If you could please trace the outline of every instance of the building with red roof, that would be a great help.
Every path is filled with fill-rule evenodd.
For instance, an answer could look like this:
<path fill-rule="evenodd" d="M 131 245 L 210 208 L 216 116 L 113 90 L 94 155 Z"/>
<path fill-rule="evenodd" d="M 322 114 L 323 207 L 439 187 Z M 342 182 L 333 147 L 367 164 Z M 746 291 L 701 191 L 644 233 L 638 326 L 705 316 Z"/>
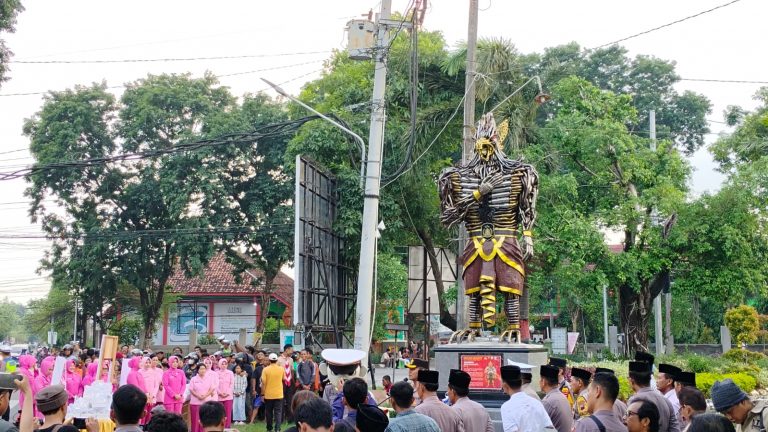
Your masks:
<path fill-rule="evenodd" d="M 235 267 L 227 262 L 224 253 L 219 253 L 212 258 L 201 276 L 188 278 L 179 267 L 168 281 L 169 291 L 180 296 L 179 300 L 164 315 L 161 327 L 155 335 L 154 344 L 159 345 L 188 344 L 190 330 L 197 327 L 198 335 L 210 334 L 218 336 L 223 335 L 230 339 L 237 339 L 240 328 L 246 328 L 250 340 L 263 311 L 259 310 L 264 292 L 263 274 L 259 270 L 250 269 L 241 274 L 239 283 L 233 272 Z M 290 325 L 293 298 L 293 279 L 281 271 L 274 282 L 267 312 L 268 316 L 281 319 Z"/>

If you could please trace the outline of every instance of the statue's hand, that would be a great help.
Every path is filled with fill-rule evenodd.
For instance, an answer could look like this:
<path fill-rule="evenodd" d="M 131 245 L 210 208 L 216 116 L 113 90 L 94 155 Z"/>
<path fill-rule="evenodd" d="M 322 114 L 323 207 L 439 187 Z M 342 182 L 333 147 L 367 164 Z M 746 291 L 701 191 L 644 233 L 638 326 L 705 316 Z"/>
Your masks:
<path fill-rule="evenodd" d="M 528 236 L 524 236 L 523 238 L 524 242 L 523 249 L 523 260 L 527 262 L 528 261 L 534 256 L 533 239 L 532 237 Z"/>
<path fill-rule="evenodd" d="M 491 192 L 495 187 L 500 185 L 503 181 L 503 177 L 501 173 L 497 173 L 484 178 L 480 185 L 478 189 L 481 195 L 484 196 Z"/>

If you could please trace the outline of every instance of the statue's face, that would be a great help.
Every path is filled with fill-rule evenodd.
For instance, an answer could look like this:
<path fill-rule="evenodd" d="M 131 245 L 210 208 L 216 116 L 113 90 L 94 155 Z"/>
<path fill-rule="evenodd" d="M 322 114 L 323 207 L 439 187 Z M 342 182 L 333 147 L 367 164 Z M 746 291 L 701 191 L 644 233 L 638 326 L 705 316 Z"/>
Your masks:
<path fill-rule="evenodd" d="M 495 144 L 487 138 L 481 138 L 476 140 L 475 147 L 475 152 L 478 154 L 480 158 L 487 162 L 491 157 L 494 153 L 495 149 Z"/>

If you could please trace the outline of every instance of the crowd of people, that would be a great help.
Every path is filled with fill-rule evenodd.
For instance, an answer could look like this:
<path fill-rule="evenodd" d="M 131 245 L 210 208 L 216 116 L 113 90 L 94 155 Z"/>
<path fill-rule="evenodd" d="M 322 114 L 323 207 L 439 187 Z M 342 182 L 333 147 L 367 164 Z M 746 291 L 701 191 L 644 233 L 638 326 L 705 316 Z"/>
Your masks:
<path fill-rule="evenodd" d="M 437 432 L 494 432 L 495 428 L 487 408 L 470 398 L 471 377 L 466 371 L 451 369 L 443 400 L 438 397 L 439 374 L 426 360 L 414 359 L 407 363 L 409 379 L 395 383 L 386 375 L 383 382 L 388 398 L 377 402 L 364 379 L 353 377 L 326 382 L 310 349 L 294 354 L 292 345 L 285 345 L 280 353 L 256 350 L 221 340 L 221 350 L 211 354 L 199 347 L 185 356 L 178 347 L 168 354 L 121 347 L 116 359 L 126 359 L 129 371 L 122 373 L 118 363 L 98 378 L 98 352 L 67 345 L 59 353 L 42 351 L 19 357 L 19 378 L 15 384 L 20 393 L 20 412 L 15 419 L 0 421 L 0 432 L 13 431 L 72 432 L 84 429 L 90 432 L 104 432 L 104 425 L 92 418 L 76 425 L 67 415 L 67 407 L 95 379 L 113 383 L 111 414 L 116 432 L 150 431 L 191 432 L 221 431 L 233 424 L 264 420 L 268 432 L 288 431 Z M 626 402 L 619 399 L 619 380 L 614 371 L 603 368 L 569 368 L 565 359 L 552 358 L 534 371 L 513 365 L 500 366 L 501 388 L 508 397 L 499 408 L 504 432 L 732 432 L 736 423 L 741 432 L 765 431 L 768 424 L 768 402 L 751 400 L 731 379 L 716 382 L 711 389 L 713 410 L 709 408 L 704 394 L 696 387 L 696 375 L 667 364 L 654 365 L 654 356 L 640 352 L 629 364 L 628 380 L 633 393 Z M 52 385 L 51 378 L 56 355 L 66 358 L 66 367 L 59 385 Z M 1 389 L 0 413 L 8 411 L 11 389 Z M 540 392 L 533 389 L 533 374 L 538 371 Z"/>

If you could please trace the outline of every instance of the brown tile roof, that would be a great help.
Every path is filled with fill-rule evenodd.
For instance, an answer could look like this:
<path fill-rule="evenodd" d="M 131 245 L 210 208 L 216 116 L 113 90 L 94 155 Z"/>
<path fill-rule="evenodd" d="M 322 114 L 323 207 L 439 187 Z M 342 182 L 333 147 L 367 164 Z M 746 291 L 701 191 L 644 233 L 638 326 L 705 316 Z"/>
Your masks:
<path fill-rule="evenodd" d="M 624 245 L 622 244 L 610 244 L 612 245 L 608 245 L 609 251 L 615 254 L 623 253 L 624 251 Z"/>
<path fill-rule="evenodd" d="M 201 276 L 191 278 L 187 278 L 181 268 L 177 268 L 173 275 L 169 279 L 168 284 L 173 292 L 182 293 L 191 296 L 205 296 L 210 295 L 217 296 L 226 295 L 251 297 L 263 294 L 263 283 L 253 284 L 253 278 L 246 273 L 242 273 L 242 283 L 238 284 L 233 274 L 233 266 L 227 262 L 224 253 L 219 253 L 212 258 Z M 275 279 L 275 290 L 272 296 L 286 305 L 291 305 L 293 301 L 293 290 L 294 280 L 281 271 Z M 247 270 L 258 277 L 262 275 L 262 271 L 255 269 Z"/>

